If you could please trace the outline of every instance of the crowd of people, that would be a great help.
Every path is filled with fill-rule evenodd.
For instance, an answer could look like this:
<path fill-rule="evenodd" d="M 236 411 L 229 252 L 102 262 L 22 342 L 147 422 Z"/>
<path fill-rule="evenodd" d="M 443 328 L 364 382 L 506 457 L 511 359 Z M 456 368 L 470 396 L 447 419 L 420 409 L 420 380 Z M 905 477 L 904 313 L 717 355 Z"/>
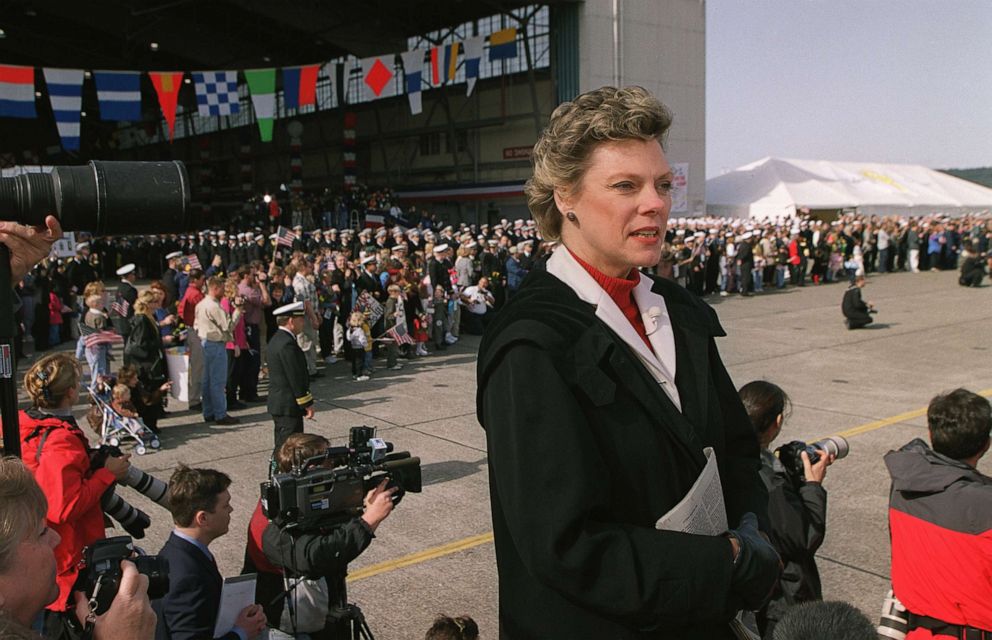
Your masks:
<path fill-rule="evenodd" d="M 400 285 L 409 335 L 432 334 L 429 317 L 436 307 L 436 285 L 443 286 L 447 304 L 445 324 L 451 337 L 456 337 L 463 322 L 476 333 L 485 310 L 497 310 L 520 285 L 528 272 L 554 249 L 556 243 L 544 241 L 532 220 L 503 220 L 489 224 L 437 225 L 432 214 L 391 204 L 386 226 L 356 230 L 332 208 L 317 215 L 323 226 L 315 227 L 314 206 L 297 205 L 288 219 L 295 221 L 289 246 L 275 245 L 279 218 L 255 221 L 251 231 L 205 230 L 189 235 L 93 238 L 77 245 L 78 256 L 44 261 L 21 281 L 17 289 L 24 303 L 21 322 L 38 350 L 76 338 L 76 323 L 87 311 L 85 288 L 91 282 L 114 278 L 121 267 L 134 263 L 137 278 L 153 281 L 171 277 L 177 287 L 194 267 L 209 275 L 233 276 L 241 267 L 268 273 L 268 291 L 282 282 L 285 298 L 296 274 L 286 268 L 307 262 L 322 314 L 332 309 L 344 331 L 321 334 L 324 357 L 343 354 L 351 306 L 346 291 L 326 290 L 325 277 L 332 279 L 343 256 L 344 278 L 358 290 L 367 290 L 369 262 L 375 263 L 373 274 L 381 286 Z M 912 218 L 847 214 L 829 222 L 803 218 L 764 222 L 713 218 L 680 218 L 671 220 L 660 262 L 648 271 L 677 281 L 697 295 L 752 295 L 768 289 L 853 281 L 857 275 L 903 271 L 960 270 L 960 284 L 979 287 L 989 267 L 992 219 L 987 216 L 948 217 L 938 213 Z M 476 287 L 473 303 L 459 295 L 468 287 Z M 389 296 L 386 290 L 372 292 L 381 305 Z M 443 342 L 431 336 L 430 342 L 442 349 Z M 180 252 L 173 265 L 165 256 Z M 366 197 L 384 198 L 382 190 Z"/>

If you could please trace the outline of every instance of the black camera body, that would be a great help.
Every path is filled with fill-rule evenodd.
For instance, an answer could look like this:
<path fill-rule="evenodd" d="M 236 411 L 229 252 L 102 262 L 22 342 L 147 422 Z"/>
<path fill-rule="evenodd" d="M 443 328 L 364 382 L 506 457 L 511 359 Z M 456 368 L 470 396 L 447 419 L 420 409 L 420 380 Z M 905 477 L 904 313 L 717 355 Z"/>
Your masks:
<path fill-rule="evenodd" d="M 386 479 L 400 490 L 393 497 L 394 502 L 398 502 L 406 492 L 419 493 L 422 489 L 420 459 L 405 452 L 392 452 L 393 445 L 375 437 L 375 429 L 368 427 L 352 427 L 348 447 L 329 447 L 323 454 L 297 463 L 293 471 L 273 475 L 269 481 L 261 483 L 261 504 L 265 516 L 281 528 L 291 528 L 303 531 L 313 531 L 341 524 L 361 514 L 366 493 Z M 331 469 L 322 464 L 329 460 L 340 464 Z"/>
<path fill-rule="evenodd" d="M 169 592 L 169 568 L 167 559 L 156 556 L 141 555 L 133 556 L 137 551 L 130 536 L 118 536 L 97 541 L 84 549 L 80 570 L 74 590 L 84 592 L 89 600 L 96 603 L 93 613 L 99 616 L 108 610 L 119 589 L 122 577 L 121 560 L 133 561 L 139 572 L 149 577 L 148 595 L 149 599 L 161 598 Z"/>
<path fill-rule="evenodd" d="M 800 441 L 793 441 L 781 446 L 776 450 L 779 460 L 785 469 L 788 476 L 794 481 L 800 483 L 805 481 L 805 473 L 801 454 L 804 450 L 809 458 L 811 464 L 816 464 L 820 459 L 821 455 L 828 454 L 834 455 L 836 459 L 844 458 L 849 452 L 849 442 L 841 436 L 831 436 L 810 444 Z"/>

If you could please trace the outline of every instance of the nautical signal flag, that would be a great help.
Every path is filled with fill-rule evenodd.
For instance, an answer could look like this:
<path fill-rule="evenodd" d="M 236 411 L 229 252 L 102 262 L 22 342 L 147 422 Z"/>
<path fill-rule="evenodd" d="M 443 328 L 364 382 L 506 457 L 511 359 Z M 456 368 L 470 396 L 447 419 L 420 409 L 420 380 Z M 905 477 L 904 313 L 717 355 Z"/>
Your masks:
<path fill-rule="evenodd" d="M 184 72 L 148 72 L 157 94 L 164 117 L 168 125 L 170 143 L 173 139 L 178 96 L 179 91 L 183 83 Z"/>
<path fill-rule="evenodd" d="M 360 59 L 365 96 L 370 100 L 388 97 L 395 95 L 395 59 L 393 53 L 388 55 L 376 56 Z"/>
<path fill-rule="evenodd" d="M 303 66 L 282 68 L 284 100 L 285 107 L 295 109 L 303 106 L 316 104 L 316 84 L 320 65 L 315 64 Z"/>
<path fill-rule="evenodd" d="M 422 89 L 423 71 L 425 59 L 424 50 L 420 49 L 416 49 L 401 54 L 404 72 L 405 80 L 404 84 L 408 98 L 411 114 L 415 115 L 422 112 Z"/>
<path fill-rule="evenodd" d="M 517 30 L 515 26 L 492 33 L 489 37 L 490 42 L 489 53 L 489 61 L 512 59 L 518 57 L 516 40 Z"/>
<path fill-rule="evenodd" d="M 273 132 L 273 122 L 275 115 L 276 100 L 275 87 L 275 68 L 270 68 L 246 70 L 244 72 L 251 96 L 260 133 L 260 137 L 263 142 L 271 141 Z"/>
<path fill-rule="evenodd" d="M 93 71 L 93 77 L 96 85 L 101 117 L 104 121 L 134 121 L 141 120 L 140 72 L 134 71 Z"/>
<path fill-rule="evenodd" d="M 465 75 L 467 84 L 467 95 L 470 96 L 474 89 L 475 84 L 479 76 L 480 65 L 484 43 L 484 36 L 476 36 L 467 39 L 463 42 Z"/>
<path fill-rule="evenodd" d="M 0 65 L 0 116 L 23 118 L 36 118 L 34 67 L 29 67 L 6 65 Z"/>
<path fill-rule="evenodd" d="M 457 61 L 460 42 L 455 42 L 430 49 L 431 60 L 432 84 L 436 86 L 455 79 L 457 68 Z"/>
<path fill-rule="evenodd" d="M 84 70 L 45 68 L 44 75 L 53 112 L 63 148 L 68 151 L 74 151 L 80 149 L 80 116 L 82 101 L 81 93 L 84 76 Z"/>
<path fill-rule="evenodd" d="M 203 72 L 192 72 L 198 107 L 199 116 L 230 115 L 238 113 L 240 108 L 239 101 L 237 71 L 201 71 Z"/>

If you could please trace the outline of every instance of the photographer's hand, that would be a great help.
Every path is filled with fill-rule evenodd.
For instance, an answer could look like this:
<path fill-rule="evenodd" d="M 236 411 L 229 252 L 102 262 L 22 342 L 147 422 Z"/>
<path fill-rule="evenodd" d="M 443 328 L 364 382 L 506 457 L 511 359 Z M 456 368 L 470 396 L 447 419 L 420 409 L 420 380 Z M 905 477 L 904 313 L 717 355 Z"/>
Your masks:
<path fill-rule="evenodd" d="M 0 222 L 0 242 L 6 245 L 10 251 L 11 287 L 20 281 L 37 263 L 50 254 L 52 244 L 62 237 L 62 229 L 58 219 L 50 215 L 45 218 L 45 227 L 37 227 L 9 221 Z"/>
<path fill-rule="evenodd" d="M 131 454 L 125 454 L 121 456 L 108 456 L 104 464 L 105 468 L 113 474 L 118 481 L 123 481 L 127 476 L 130 466 L 129 459 Z"/>
<path fill-rule="evenodd" d="M 99 640 L 153 640 L 157 620 L 148 598 L 147 592 L 149 581 L 148 577 L 139 573 L 131 561 L 121 560 L 122 576 L 118 591 L 107 612 L 97 618 L 94 627 L 94 639 Z M 74 595 L 76 600 L 76 613 L 81 621 L 85 621 L 90 609 L 85 593 L 77 591 Z"/>
<path fill-rule="evenodd" d="M 368 492 L 365 498 L 365 512 L 361 517 L 373 532 L 374 532 L 382 521 L 390 514 L 394 507 L 392 499 L 393 495 L 398 491 L 398 487 L 391 487 L 387 489 L 388 480 L 384 479 L 378 486 Z"/>
<path fill-rule="evenodd" d="M 800 453 L 804 468 L 804 476 L 807 483 L 822 483 L 826 474 L 826 467 L 830 465 L 834 459 L 834 455 L 822 451 L 816 464 L 811 464 L 809 457 L 805 450 Z"/>

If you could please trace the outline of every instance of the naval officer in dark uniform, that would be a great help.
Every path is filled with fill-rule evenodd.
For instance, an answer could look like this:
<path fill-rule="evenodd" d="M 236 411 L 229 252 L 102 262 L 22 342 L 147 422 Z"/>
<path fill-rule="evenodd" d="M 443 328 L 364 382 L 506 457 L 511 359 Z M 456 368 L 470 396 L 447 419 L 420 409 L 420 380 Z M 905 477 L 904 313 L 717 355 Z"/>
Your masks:
<path fill-rule="evenodd" d="M 131 332 L 130 320 L 134 315 L 134 305 L 138 296 L 138 291 L 134 285 L 137 277 L 135 263 L 128 263 L 119 268 L 116 272 L 122 279 L 118 286 L 115 296 L 115 304 L 110 307 L 110 318 L 119 334 L 126 338 Z"/>
<path fill-rule="evenodd" d="M 312 419 L 314 415 L 313 398 L 309 389 L 309 377 L 306 358 L 295 337 L 301 334 L 306 320 L 304 302 L 296 302 L 277 308 L 273 313 L 279 328 L 268 342 L 269 389 L 267 407 L 274 420 L 274 456 L 289 435 L 303 432 L 303 418 Z"/>

